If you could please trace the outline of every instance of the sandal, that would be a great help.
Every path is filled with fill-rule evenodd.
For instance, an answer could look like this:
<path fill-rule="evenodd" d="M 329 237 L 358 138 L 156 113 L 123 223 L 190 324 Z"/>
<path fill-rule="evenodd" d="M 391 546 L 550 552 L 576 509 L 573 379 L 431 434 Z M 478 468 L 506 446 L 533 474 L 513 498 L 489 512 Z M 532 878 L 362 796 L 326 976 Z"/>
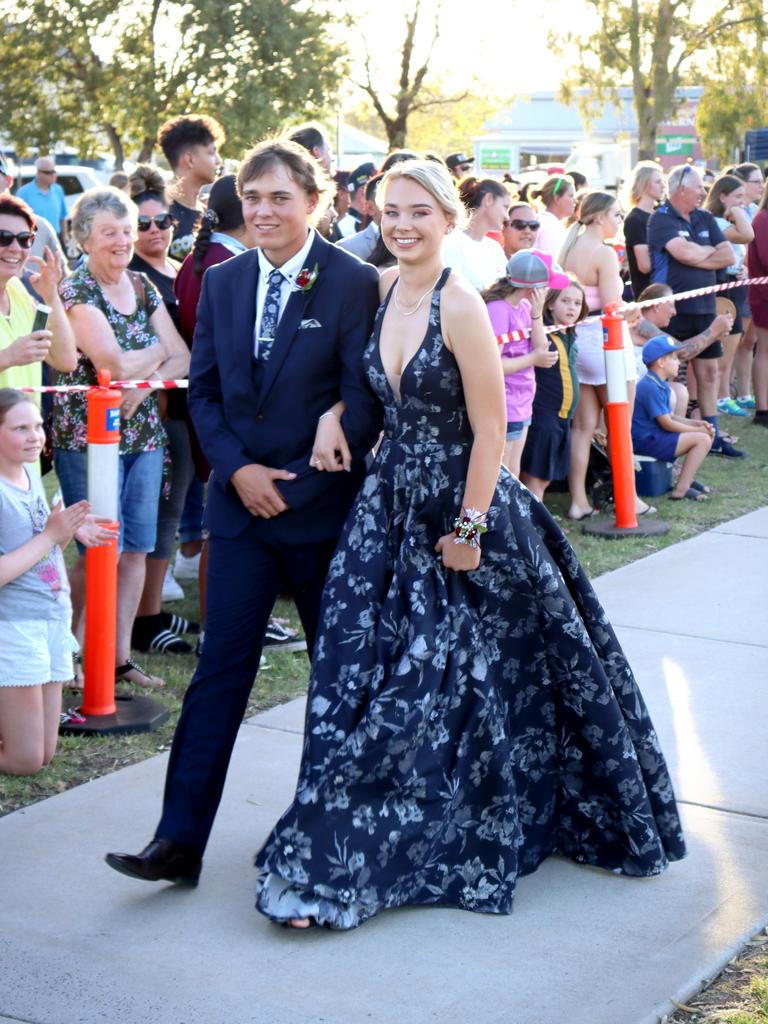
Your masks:
<path fill-rule="evenodd" d="M 691 487 L 681 496 L 676 496 L 670 493 L 668 496 L 669 500 L 677 501 L 688 500 L 697 501 L 699 502 L 708 500 L 707 496 L 703 493 L 692 487 Z"/>
<path fill-rule="evenodd" d="M 139 665 L 129 658 L 125 663 L 115 668 L 115 683 L 124 682 L 133 683 L 143 688 L 161 688 L 165 686 L 165 681 L 159 677 L 153 676 Z"/>
<path fill-rule="evenodd" d="M 646 507 L 640 511 L 636 511 L 636 515 L 639 516 L 652 515 L 657 513 L 658 509 L 650 504 L 646 504 Z"/>
<path fill-rule="evenodd" d="M 601 513 L 596 509 L 591 509 L 590 511 L 576 516 L 567 514 L 567 518 L 568 518 L 575 522 L 579 522 L 597 516 Z"/>
<path fill-rule="evenodd" d="M 695 490 L 703 494 L 709 494 L 713 493 L 713 489 L 710 487 L 696 480 L 692 480 L 691 489 Z"/>

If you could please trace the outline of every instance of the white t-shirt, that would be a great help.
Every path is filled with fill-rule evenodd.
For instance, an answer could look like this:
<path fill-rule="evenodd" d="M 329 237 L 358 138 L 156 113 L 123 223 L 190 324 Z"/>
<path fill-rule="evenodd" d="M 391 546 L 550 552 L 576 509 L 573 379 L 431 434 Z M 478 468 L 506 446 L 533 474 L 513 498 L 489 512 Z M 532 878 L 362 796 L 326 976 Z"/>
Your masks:
<path fill-rule="evenodd" d="M 481 292 L 506 274 L 506 258 L 503 248 L 493 239 L 485 236 L 477 242 L 462 230 L 456 229 L 449 234 L 443 243 L 442 256 L 445 265 L 460 273 Z"/>
<path fill-rule="evenodd" d="M 552 256 L 554 260 L 558 263 L 560 253 L 567 234 L 565 223 L 552 214 L 545 210 L 539 215 L 540 227 L 534 248 Z"/>

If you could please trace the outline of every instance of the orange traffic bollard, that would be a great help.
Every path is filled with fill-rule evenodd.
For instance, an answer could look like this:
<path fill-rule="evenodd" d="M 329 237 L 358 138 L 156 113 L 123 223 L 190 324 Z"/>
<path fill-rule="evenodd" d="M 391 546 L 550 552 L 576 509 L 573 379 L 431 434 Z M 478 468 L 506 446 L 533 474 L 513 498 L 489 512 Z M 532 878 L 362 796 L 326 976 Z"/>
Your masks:
<path fill-rule="evenodd" d="M 610 461 L 613 481 L 615 508 L 615 525 L 617 529 L 632 529 L 638 526 L 635 505 L 636 500 L 634 466 L 631 438 L 631 428 L 625 364 L 623 333 L 624 318 L 617 313 L 615 304 L 608 304 L 602 317 L 606 373 L 607 395 L 605 415 L 609 441 Z"/>
<path fill-rule="evenodd" d="M 107 545 L 88 549 L 86 553 L 86 577 L 84 699 L 81 708 L 84 715 L 99 716 L 115 714 L 115 679 L 118 543 L 118 495 L 121 392 L 110 388 L 110 373 L 101 369 L 98 374 L 99 385 L 88 392 L 87 440 L 88 446 L 88 497 L 92 513 L 110 521 L 104 526 L 114 531 L 114 538 Z"/>

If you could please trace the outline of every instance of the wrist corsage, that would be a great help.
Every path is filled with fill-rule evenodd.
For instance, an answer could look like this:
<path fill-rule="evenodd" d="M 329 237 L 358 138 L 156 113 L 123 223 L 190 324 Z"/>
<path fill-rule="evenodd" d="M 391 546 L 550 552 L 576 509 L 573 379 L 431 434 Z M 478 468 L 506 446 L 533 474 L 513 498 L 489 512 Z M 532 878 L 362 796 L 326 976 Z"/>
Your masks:
<path fill-rule="evenodd" d="M 475 548 L 480 547 L 480 537 L 489 531 L 486 522 L 487 513 L 471 508 L 462 508 L 460 515 L 454 520 L 453 527 L 455 535 L 454 544 L 463 544 Z"/>

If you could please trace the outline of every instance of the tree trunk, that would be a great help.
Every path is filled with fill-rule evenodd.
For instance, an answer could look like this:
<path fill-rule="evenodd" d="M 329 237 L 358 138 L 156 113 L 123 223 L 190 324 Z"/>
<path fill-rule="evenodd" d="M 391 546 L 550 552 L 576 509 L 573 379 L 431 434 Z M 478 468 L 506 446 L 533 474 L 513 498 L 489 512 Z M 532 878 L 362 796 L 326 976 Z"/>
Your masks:
<path fill-rule="evenodd" d="M 150 161 L 156 142 L 156 137 L 154 136 L 145 135 L 140 152 L 138 156 L 138 163 L 146 163 Z"/>
<path fill-rule="evenodd" d="M 108 137 L 114 156 L 114 162 L 115 170 L 122 170 L 124 165 L 124 151 L 121 138 L 113 125 L 108 123 L 103 125 L 103 129 Z"/>

